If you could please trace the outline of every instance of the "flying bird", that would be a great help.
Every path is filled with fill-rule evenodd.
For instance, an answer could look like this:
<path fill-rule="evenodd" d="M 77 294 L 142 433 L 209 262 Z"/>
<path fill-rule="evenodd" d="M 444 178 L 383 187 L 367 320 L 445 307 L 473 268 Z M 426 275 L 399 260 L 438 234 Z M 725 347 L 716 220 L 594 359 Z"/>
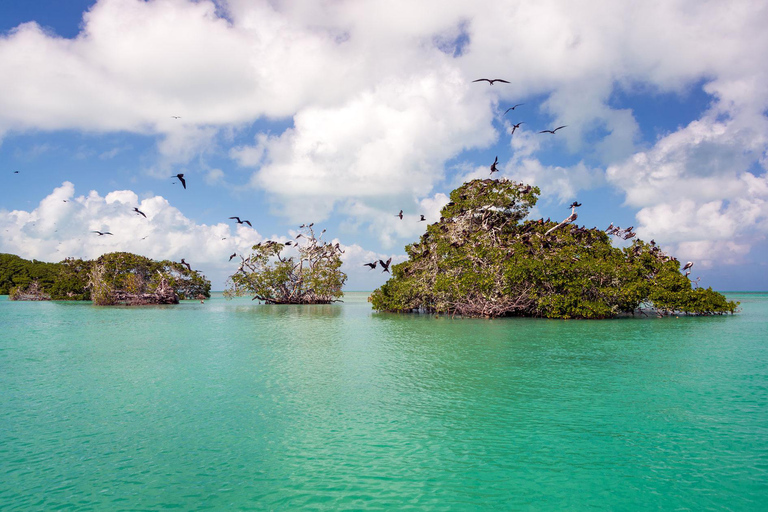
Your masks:
<path fill-rule="evenodd" d="M 108 235 L 114 235 L 110 232 L 92 231 L 94 233 L 98 233 L 99 236 Z"/>
<path fill-rule="evenodd" d="M 474 80 L 471 82 L 476 82 L 485 81 L 489 82 L 490 85 L 492 85 L 495 83 L 493 82 L 511 83 L 507 81 L 502 79 L 492 79 L 482 78 L 480 79 Z"/>
<path fill-rule="evenodd" d="M 377 265 L 377 262 L 375 261 L 371 263 L 365 263 L 364 266 L 369 266 L 371 270 L 372 269 L 375 269 Z"/>
<path fill-rule="evenodd" d="M 420 221 L 426 221 L 426 219 L 424 215 L 422 213 L 420 216 Z"/>
<path fill-rule="evenodd" d="M 577 202 L 578 201 L 574 201 L 568 208 L 573 208 L 582 206 L 582 204 Z"/>
<path fill-rule="evenodd" d="M 133 208 L 133 209 L 136 213 L 141 215 L 146 218 L 147 218 L 145 214 L 136 207 Z"/>
<path fill-rule="evenodd" d="M 181 183 L 182 184 L 184 189 L 186 189 L 186 184 L 183 172 L 171 177 L 173 178 L 178 178 Z"/>
<path fill-rule="evenodd" d="M 180 263 L 188 268 L 189 272 L 190 271 L 192 270 L 190 264 L 186 262 L 184 258 L 182 258 Z"/>
<path fill-rule="evenodd" d="M 504 114 L 509 113 L 507 112 L 515 110 L 515 108 L 519 106 L 523 105 L 525 104 L 517 104 L 507 109 Z"/>
<path fill-rule="evenodd" d="M 13 172 L 15 173 L 13 174 L 19 174 L 19 171 L 17 170 Z"/>
<path fill-rule="evenodd" d="M 229 257 L 229 261 L 230 261 L 237 255 L 236 252 L 234 253 Z"/>
<path fill-rule="evenodd" d="M 172 118 L 176 119 L 180 119 L 182 117 L 174 115 L 170 117 L 172 117 Z"/>
<path fill-rule="evenodd" d="M 403 210 L 400 210 L 399 214 L 394 215 L 398 217 L 399 217 L 401 221 L 403 218 Z"/>
<path fill-rule="evenodd" d="M 496 155 L 495 160 L 490 167 L 491 172 L 491 176 L 494 172 L 498 172 L 499 171 L 496 166 L 498 162 L 498 155 L 497 157 Z"/>
<path fill-rule="evenodd" d="M 389 267 L 391 263 L 392 259 L 391 256 L 386 263 L 385 261 L 379 260 L 379 264 L 381 265 L 384 270 L 381 272 L 385 272 L 389 273 Z"/>
<path fill-rule="evenodd" d="M 239 224 L 247 224 L 252 227 L 252 225 L 250 221 L 246 220 L 242 220 L 238 217 L 237 216 L 234 216 L 229 218 L 230 219 L 234 219 Z"/>
<path fill-rule="evenodd" d="M 523 124 L 524 124 L 523 122 L 519 122 L 519 123 L 512 125 L 512 130 L 511 135 L 513 135 L 518 128 Z"/>
<path fill-rule="evenodd" d="M 548 133 L 555 134 L 555 132 L 561 129 L 566 127 L 568 125 L 562 125 L 564 126 L 560 126 L 552 130 L 543 130 L 538 133 Z"/>

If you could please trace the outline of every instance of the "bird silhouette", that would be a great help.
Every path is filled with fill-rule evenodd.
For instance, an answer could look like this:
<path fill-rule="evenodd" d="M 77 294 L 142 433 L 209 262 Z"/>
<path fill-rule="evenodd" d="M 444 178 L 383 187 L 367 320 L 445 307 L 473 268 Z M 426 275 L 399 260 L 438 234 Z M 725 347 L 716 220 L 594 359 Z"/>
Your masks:
<path fill-rule="evenodd" d="M 182 117 L 174 115 L 170 117 L 172 117 L 172 118 L 176 119 L 180 119 Z"/>
<path fill-rule="evenodd" d="M 252 227 L 252 225 L 250 221 L 246 220 L 240 220 L 240 218 L 236 216 L 232 217 L 229 217 L 229 219 L 234 219 L 239 224 L 247 224 Z"/>
<path fill-rule="evenodd" d="M 480 79 L 474 80 L 471 82 L 476 82 L 485 81 L 489 82 L 490 85 L 492 85 L 495 83 L 493 82 L 511 83 L 507 81 L 502 79 L 492 79 L 482 78 Z"/>
<path fill-rule="evenodd" d="M 399 214 L 396 214 L 395 216 L 400 218 L 401 221 L 403 218 L 403 210 L 400 210 Z"/>
<path fill-rule="evenodd" d="M 100 236 L 107 235 L 114 235 L 110 232 L 93 231 L 91 232 L 96 233 Z"/>
<path fill-rule="evenodd" d="M 173 178 L 178 178 L 181 183 L 182 184 L 184 189 L 186 189 L 186 182 L 184 178 L 184 174 L 182 173 L 180 173 L 171 177 Z"/>
<path fill-rule="evenodd" d="M 512 131 L 510 135 L 513 135 L 518 128 L 523 124 L 524 124 L 523 122 L 519 122 L 519 123 L 512 125 Z"/>
<path fill-rule="evenodd" d="M 582 206 L 582 204 L 577 202 L 578 201 L 574 201 L 568 208 L 571 208 L 578 207 Z"/>
<path fill-rule="evenodd" d="M 19 171 L 17 170 L 12 173 L 16 174 L 19 174 Z"/>
<path fill-rule="evenodd" d="M 525 104 L 517 104 L 507 109 L 504 114 L 509 113 L 507 112 L 515 110 L 515 108 L 519 106 L 523 105 Z"/>
<path fill-rule="evenodd" d="M 498 155 L 497 157 L 496 155 L 495 160 L 490 167 L 491 175 L 495 172 L 497 172 L 499 171 L 496 166 L 497 166 L 498 160 Z"/>
<path fill-rule="evenodd" d="M 234 253 L 229 257 L 229 261 L 230 261 L 237 255 L 236 252 Z"/>
<path fill-rule="evenodd" d="M 133 208 L 133 209 L 136 213 L 141 215 L 146 218 L 147 218 L 145 214 L 136 207 Z"/>
<path fill-rule="evenodd" d="M 683 266 L 682 270 L 687 270 L 691 268 L 694 264 L 693 262 L 689 261 Z"/>
<path fill-rule="evenodd" d="M 184 258 L 182 258 L 180 263 L 188 268 L 189 272 L 190 271 L 192 270 L 190 264 L 186 262 Z"/>
<path fill-rule="evenodd" d="M 371 270 L 372 269 L 375 269 L 377 265 L 377 262 L 375 261 L 371 263 L 365 263 L 364 266 L 369 266 Z"/>
<path fill-rule="evenodd" d="M 389 267 L 391 263 L 392 260 L 391 256 L 386 263 L 385 261 L 379 260 L 379 264 L 381 265 L 384 270 L 381 272 L 385 272 L 390 273 L 389 271 Z"/>
<path fill-rule="evenodd" d="M 426 221 L 426 219 L 424 215 L 422 215 L 424 214 L 420 215 L 420 221 Z"/>
<path fill-rule="evenodd" d="M 564 126 L 560 126 L 552 130 L 543 130 L 538 133 L 548 133 L 555 134 L 555 132 L 561 129 L 566 127 L 568 125 L 562 125 Z"/>

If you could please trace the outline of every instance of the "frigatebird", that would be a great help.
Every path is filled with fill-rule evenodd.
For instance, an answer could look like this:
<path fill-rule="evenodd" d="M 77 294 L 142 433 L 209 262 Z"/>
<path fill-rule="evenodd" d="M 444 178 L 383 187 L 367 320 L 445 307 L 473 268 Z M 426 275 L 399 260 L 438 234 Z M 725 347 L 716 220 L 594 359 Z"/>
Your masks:
<path fill-rule="evenodd" d="M 174 115 L 170 117 L 172 117 L 172 118 L 176 119 L 180 119 L 182 117 Z"/>
<path fill-rule="evenodd" d="M 555 134 L 555 132 L 567 126 L 568 125 L 562 125 L 564 126 L 560 126 L 552 130 L 543 130 L 538 133 L 548 133 Z"/>
<path fill-rule="evenodd" d="M 507 112 L 515 110 L 515 108 L 519 106 L 523 105 L 525 104 L 516 104 L 516 105 L 507 109 L 504 114 L 509 113 Z"/>
<path fill-rule="evenodd" d="M 577 202 L 578 201 L 574 201 L 568 208 L 571 208 L 578 207 L 582 206 L 582 204 Z"/>
<path fill-rule="evenodd" d="M 372 269 L 375 269 L 377 265 L 377 262 L 375 261 L 371 263 L 365 263 L 364 266 L 369 266 L 371 270 Z"/>
<path fill-rule="evenodd" d="M 474 80 L 471 82 L 476 82 L 485 81 L 489 82 L 490 85 L 492 85 L 495 83 L 493 82 L 511 83 L 507 81 L 502 79 L 492 79 L 482 78 L 480 79 Z"/>
<path fill-rule="evenodd" d="M 403 218 L 403 210 L 400 210 L 399 214 L 394 215 L 398 217 L 402 220 Z"/>
<path fill-rule="evenodd" d="M 230 261 L 237 255 L 236 252 L 234 253 L 229 257 L 229 261 Z"/>
<path fill-rule="evenodd" d="M 97 231 L 93 231 L 91 232 L 98 233 L 99 236 L 108 235 L 114 235 L 110 232 L 103 232 Z"/>
<path fill-rule="evenodd" d="M 682 270 L 686 270 L 690 268 L 694 265 L 694 263 L 690 261 L 689 261 L 683 266 Z"/>
<path fill-rule="evenodd" d="M 497 157 L 496 155 L 495 160 L 490 167 L 491 175 L 495 172 L 497 172 L 499 171 L 496 166 L 498 162 L 498 155 Z"/>
<path fill-rule="evenodd" d="M 386 263 L 385 261 L 379 260 L 379 264 L 381 265 L 384 270 L 381 272 L 385 272 L 389 273 L 389 267 L 391 263 L 392 259 L 391 256 Z"/>
<path fill-rule="evenodd" d="M 511 135 L 513 135 L 518 128 L 523 124 L 524 124 L 523 122 L 519 122 L 519 123 L 512 125 L 512 130 Z"/>
<path fill-rule="evenodd" d="M 184 258 L 182 258 L 180 263 L 188 268 L 189 271 L 192 271 L 190 264 L 186 262 Z"/>
<path fill-rule="evenodd" d="M 228 218 L 230 219 L 234 219 L 239 224 L 247 224 L 252 227 L 252 225 L 250 221 L 246 220 L 240 220 L 240 218 L 236 216 Z"/>
<path fill-rule="evenodd" d="M 422 213 L 420 216 L 420 221 L 426 221 L 426 219 L 424 215 Z"/>
<path fill-rule="evenodd" d="M 186 184 L 183 172 L 171 177 L 173 178 L 178 178 L 181 183 L 182 184 L 184 189 L 186 189 Z"/>
<path fill-rule="evenodd" d="M 145 214 L 136 207 L 133 208 L 133 209 L 136 213 L 141 215 L 146 218 L 147 218 Z"/>

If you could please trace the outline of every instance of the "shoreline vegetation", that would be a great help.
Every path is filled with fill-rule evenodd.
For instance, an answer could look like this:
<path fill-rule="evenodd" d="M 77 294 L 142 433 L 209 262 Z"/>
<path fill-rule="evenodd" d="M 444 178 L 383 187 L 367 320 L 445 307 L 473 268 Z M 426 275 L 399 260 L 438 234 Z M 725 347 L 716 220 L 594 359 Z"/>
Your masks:
<path fill-rule="evenodd" d="M 96 305 L 136 305 L 177 304 L 179 299 L 210 298 L 210 282 L 202 274 L 179 263 L 167 260 L 155 261 L 140 255 L 124 252 L 103 254 L 95 260 L 87 260 L 68 258 L 58 263 L 51 263 L 25 259 L 9 254 L 0 254 L 0 294 L 8 294 L 10 300 L 90 300 Z"/>
<path fill-rule="evenodd" d="M 577 202 L 571 204 L 571 215 L 560 223 L 549 219 L 524 220 L 537 201 L 541 189 L 502 178 L 469 181 L 452 192 L 449 203 L 442 209 L 440 221 L 429 226 L 418 242 L 406 246 L 407 261 L 392 266 L 392 277 L 369 297 L 374 309 L 387 312 L 443 314 L 455 316 L 489 318 L 507 316 L 588 319 L 602 319 L 638 313 L 658 315 L 712 315 L 736 312 L 739 304 L 708 288 L 700 288 L 681 272 L 679 261 L 663 252 L 657 244 L 635 239 L 629 247 L 619 248 L 612 245 L 609 232 L 626 240 L 636 237 L 631 229 L 619 230 L 612 225 L 606 230 L 575 225 Z"/>

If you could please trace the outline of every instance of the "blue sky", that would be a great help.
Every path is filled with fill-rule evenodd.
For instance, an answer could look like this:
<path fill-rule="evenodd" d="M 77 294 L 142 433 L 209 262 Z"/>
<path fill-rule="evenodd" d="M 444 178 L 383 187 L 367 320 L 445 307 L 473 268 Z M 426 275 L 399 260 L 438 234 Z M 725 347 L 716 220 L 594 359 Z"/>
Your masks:
<path fill-rule="evenodd" d="M 591 0 L 577 6 L 565 1 L 532 2 L 501 0 L 490 6 L 468 1 L 382 2 L 115 0 L 0 2 L 0 75 L 11 78 L 0 82 L 0 250 L 50 262 L 73 256 L 92 258 L 108 251 L 127 250 L 156 258 L 185 259 L 208 275 L 219 290 L 232 270 L 227 257 L 265 239 L 289 239 L 301 223 L 314 222 L 343 245 L 349 290 L 370 290 L 388 277 L 361 265 L 368 260 L 405 257 L 403 247 L 424 232 L 420 214 L 435 222 L 449 192 L 468 179 L 488 176 L 492 160 L 498 155 L 502 177 L 539 185 L 543 194 L 533 216 L 566 218 L 570 201 L 582 201 L 578 222 L 588 226 L 633 225 L 643 239 L 655 239 L 670 255 L 695 262 L 693 277 L 719 290 L 767 290 L 768 166 L 768 66 L 762 57 L 768 49 L 768 4 L 764 1 L 700 4 L 694 12 L 684 1 L 635 4 Z M 251 220 L 253 228 L 237 226 L 227 218 L 236 215 Z M 511 84 L 472 83 L 479 77 L 504 78 Z M 169 177 L 181 171 L 188 181 L 186 190 Z M 568 126 L 553 136 L 538 131 L 560 125 Z M 103 228 L 116 234 L 108 239 L 89 232 Z M 140 207 L 150 218 L 137 217 L 132 207 Z M 511 123 L 524 122 L 512 136 Z"/>

